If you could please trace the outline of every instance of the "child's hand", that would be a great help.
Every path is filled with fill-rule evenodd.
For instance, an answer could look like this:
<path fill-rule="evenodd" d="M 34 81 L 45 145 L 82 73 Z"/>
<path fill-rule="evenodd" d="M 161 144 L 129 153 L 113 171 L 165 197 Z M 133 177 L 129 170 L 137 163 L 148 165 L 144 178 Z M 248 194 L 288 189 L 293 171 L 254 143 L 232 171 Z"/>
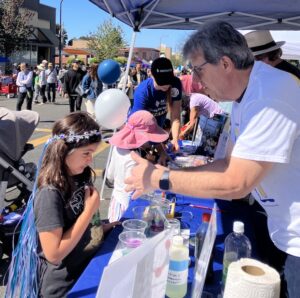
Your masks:
<path fill-rule="evenodd" d="M 104 234 L 108 232 L 113 228 L 118 225 L 119 225 L 123 224 L 119 221 L 117 221 L 110 223 L 102 224 L 103 228 L 103 230 Z"/>
<path fill-rule="evenodd" d="M 95 187 L 89 186 L 87 186 L 85 190 L 85 202 L 84 211 L 88 212 L 92 215 L 97 211 L 100 206 L 100 197 L 98 192 Z"/>

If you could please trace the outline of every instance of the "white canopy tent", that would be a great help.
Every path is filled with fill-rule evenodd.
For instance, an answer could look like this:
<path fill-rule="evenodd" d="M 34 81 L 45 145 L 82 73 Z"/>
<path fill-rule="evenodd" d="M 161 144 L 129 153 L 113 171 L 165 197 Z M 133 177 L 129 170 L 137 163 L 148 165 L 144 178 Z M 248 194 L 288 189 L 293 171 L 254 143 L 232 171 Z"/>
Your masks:
<path fill-rule="evenodd" d="M 122 22 L 133 28 L 133 32 L 125 75 L 126 82 L 128 74 L 137 32 L 144 28 L 147 29 L 171 29 L 192 30 L 199 29 L 203 23 L 212 19 L 225 21 L 229 23 L 239 30 L 300 30 L 300 0 L 230 0 L 210 0 L 208 1 L 198 0 L 115 0 L 111 1 L 107 0 L 88 0 L 97 6 Z M 106 177 L 106 172 L 101 191 L 102 198 Z M 107 163 L 108 166 L 112 150 L 110 150 Z"/>
<path fill-rule="evenodd" d="M 300 42 L 287 42 L 283 45 L 282 49 L 283 53 L 282 57 L 283 59 L 298 60 L 300 61 Z"/>

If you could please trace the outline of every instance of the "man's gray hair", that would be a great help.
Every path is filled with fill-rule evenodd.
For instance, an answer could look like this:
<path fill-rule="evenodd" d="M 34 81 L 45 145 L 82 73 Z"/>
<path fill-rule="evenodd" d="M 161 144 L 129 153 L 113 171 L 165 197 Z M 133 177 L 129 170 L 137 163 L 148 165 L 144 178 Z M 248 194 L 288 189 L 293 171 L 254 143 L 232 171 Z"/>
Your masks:
<path fill-rule="evenodd" d="M 237 69 L 246 69 L 254 63 L 254 57 L 245 40 L 244 36 L 235 29 L 228 23 L 223 21 L 206 22 L 201 29 L 190 36 L 190 37 L 186 42 L 183 48 L 183 54 L 185 58 L 199 54 L 203 55 L 206 62 L 213 64 L 217 64 L 223 56 L 229 57 L 232 61 Z"/>

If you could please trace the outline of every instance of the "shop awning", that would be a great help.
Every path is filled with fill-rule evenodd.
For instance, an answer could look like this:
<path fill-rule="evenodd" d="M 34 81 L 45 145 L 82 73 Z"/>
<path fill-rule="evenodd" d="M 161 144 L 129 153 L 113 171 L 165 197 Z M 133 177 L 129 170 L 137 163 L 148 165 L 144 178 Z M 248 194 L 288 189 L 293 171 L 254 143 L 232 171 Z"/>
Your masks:
<path fill-rule="evenodd" d="M 59 43 L 59 41 L 55 34 L 49 29 L 39 28 L 38 29 L 47 39 L 52 46 L 57 47 Z M 45 41 L 42 42 L 45 43 Z"/>

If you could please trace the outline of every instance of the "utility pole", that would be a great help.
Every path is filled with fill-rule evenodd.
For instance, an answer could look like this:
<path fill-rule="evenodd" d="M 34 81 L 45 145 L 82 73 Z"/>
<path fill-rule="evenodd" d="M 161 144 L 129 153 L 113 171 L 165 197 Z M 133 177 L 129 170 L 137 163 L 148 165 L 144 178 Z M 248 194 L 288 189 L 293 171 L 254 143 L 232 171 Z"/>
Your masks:
<path fill-rule="evenodd" d="M 62 6 L 63 0 L 60 0 L 60 24 L 59 41 L 59 68 L 62 69 Z"/>

